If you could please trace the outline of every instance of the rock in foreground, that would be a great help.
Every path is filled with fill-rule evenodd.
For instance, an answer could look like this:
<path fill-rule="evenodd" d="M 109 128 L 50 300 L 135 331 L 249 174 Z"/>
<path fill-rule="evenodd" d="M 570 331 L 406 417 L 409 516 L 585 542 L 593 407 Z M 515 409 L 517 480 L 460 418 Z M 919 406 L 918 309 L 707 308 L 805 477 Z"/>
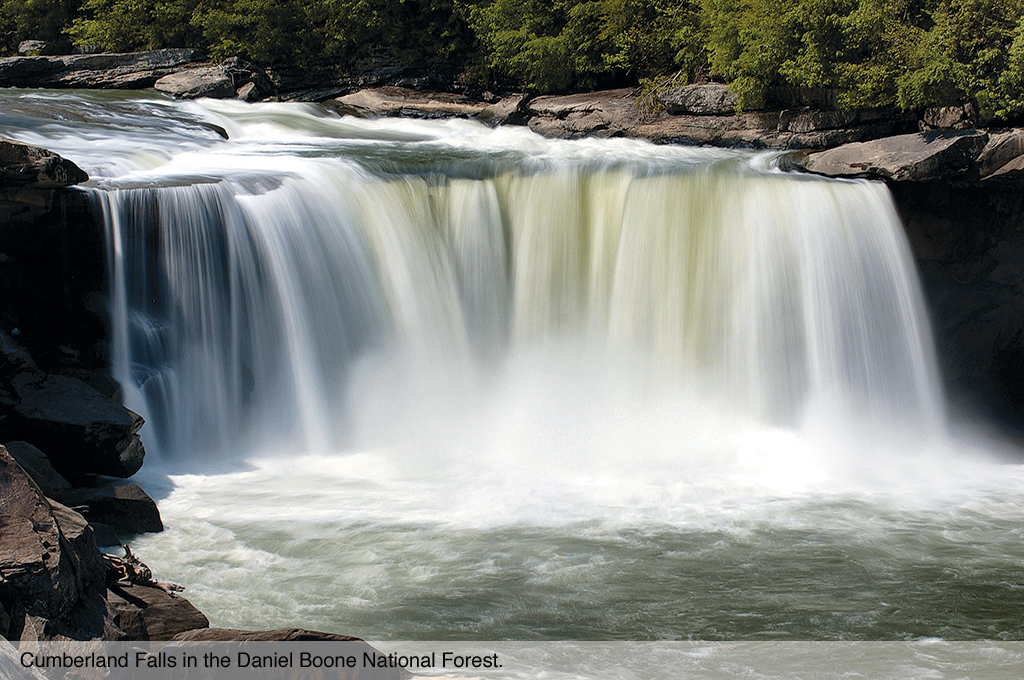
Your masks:
<path fill-rule="evenodd" d="M 42 188 L 53 188 L 74 185 L 88 180 L 88 175 L 75 164 L 54 153 L 42 148 L 5 139 L 0 139 L 0 187 L 13 187 L 32 186 Z"/>

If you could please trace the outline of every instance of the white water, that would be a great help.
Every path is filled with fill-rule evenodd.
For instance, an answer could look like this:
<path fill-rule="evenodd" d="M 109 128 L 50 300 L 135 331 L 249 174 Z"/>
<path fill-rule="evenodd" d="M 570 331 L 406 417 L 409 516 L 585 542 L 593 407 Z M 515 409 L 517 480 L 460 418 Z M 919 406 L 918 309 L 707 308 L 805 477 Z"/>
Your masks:
<path fill-rule="evenodd" d="M 87 169 L 110 226 L 116 374 L 147 421 L 145 485 L 158 498 L 169 531 L 135 543 L 159 574 L 190 584 L 189 596 L 221 626 L 256 627 L 294 624 L 390 639 L 707 639 L 1018 638 L 1024 472 L 950 436 L 921 292 L 899 222 L 884 185 L 796 177 L 770 171 L 770 157 L 618 141 L 551 142 L 519 129 L 490 130 L 468 122 L 357 121 L 298 106 L 147 100 L 72 102 L 94 113 L 87 123 L 38 122 L 57 105 L 45 94 L 18 98 L 28 120 L 17 136 L 62 152 Z M 110 122 L 146 122 L 146 134 L 124 133 Z M 231 138 L 224 142 L 197 121 L 222 125 Z"/>

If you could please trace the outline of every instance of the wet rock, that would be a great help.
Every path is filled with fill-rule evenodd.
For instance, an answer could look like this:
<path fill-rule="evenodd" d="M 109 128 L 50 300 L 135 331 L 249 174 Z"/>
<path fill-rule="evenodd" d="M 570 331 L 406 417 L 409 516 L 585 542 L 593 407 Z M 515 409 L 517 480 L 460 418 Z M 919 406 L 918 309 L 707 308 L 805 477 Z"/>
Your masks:
<path fill-rule="evenodd" d="M 235 96 L 235 87 L 231 77 L 220 65 L 205 65 L 187 68 L 162 77 L 154 83 L 154 89 L 182 99 L 194 99 L 203 97 L 214 98 L 231 98 Z"/>
<path fill-rule="evenodd" d="M 138 89 L 150 87 L 160 78 L 188 64 L 203 60 L 203 53 L 197 49 L 183 48 L 158 50 L 134 53 L 108 53 L 59 56 L 14 57 L 0 58 L 0 87 L 100 88 L 119 89 Z"/>
<path fill-rule="evenodd" d="M 52 498 L 71 489 L 71 485 L 64 477 L 54 470 L 45 454 L 32 445 L 22 441 L 12 441 L 5 444 L 7 451 L 21 466 L 47 497 Z"/>
<path fill-rule="evenodd" d="M 950 179 L 971 167 L 988 141 L 988 134 L 977 130 L 937 131 L 894 136 L 868 142 L 846 144 L 830 150 L 808 154 L 800 163 L 809 172 L 834 177 L 871 177 L 896 181 L 930 181 Z"/>
<path fill-rule="evenodd" d="M 668 112 L 674 114 L 713 115 L 728 115 L 734 113 L 739 105 L 738 98 L 726 85 L 719 83 L 706 83 L 683 86 L 669 89 L 659 94 L 658 98 L 665 106 Z"/>
<path fill-rule="evenodd" d="M 163 526 L 157 505 L 141 488 L 133 484 L 123 484 L 96 488 L 85 488 L 75 489 L 62 493 L 60 497 L 63 502 L 76 507 L 84 506 L 83 514 L 88 518 L 89 522 L 99 522 L 110 526 L 120 535 L 136 534 L 163 531 Z"/>
<path fill-rule="evenodd" d="M 141 468 L 145 453 L 138 431 L 144 423 L 143 419 L 117 402 L 104 396 L 84 382 L 67 376 L 51 375 L 39 380 L 30 374 L 15 377 L 12 384 L 19 401 L 14 408 L 15 416 L 13 426 L 22 438 L 45 450 L 54 469 L 72 480 L 88 473 L 128 478 Z"/>
<path fill-rule="evenodd" d="M 75 164 L 54 153 L 42 148 L 9 140 L 0 139 L 0 187 L 20 187 L 53 188 L 74 185 L 88 180 L 88 175 Z"/>
<path fill-rule="evenodd" d="M 132 585 L 110 585 L 108 592 L 108 601 L 118 614 L 117 623 L 131 639 L 157 641 L 169 640 L 180 633 L 210 626 L 208 619 L 185 598 L 178 596 L 173 596 L 158 588 L 134 584 Z"/>

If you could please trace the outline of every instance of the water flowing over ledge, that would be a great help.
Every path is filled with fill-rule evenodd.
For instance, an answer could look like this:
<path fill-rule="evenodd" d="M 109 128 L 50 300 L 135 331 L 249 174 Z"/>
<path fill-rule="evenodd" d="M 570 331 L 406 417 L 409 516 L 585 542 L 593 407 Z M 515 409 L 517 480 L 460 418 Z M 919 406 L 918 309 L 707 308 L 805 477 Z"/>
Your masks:
<path fill-rule="evenodd" d="M 296 106 L 121 100 L 92 95 L 77 103 L 98 115 L 73 129 L 55 121 L 22 134 L 71 158 L 90 173 L 110 234 L 116 372 L 163 462 L 142 472 L 160 500 L 170 531 L 143 541 L 152 567 L 196 586 L 196 602 L 222 625 L 257 627 L 289 620 L 383 638 L 807 638 L 1020 635 L 1012 613 L 1021 596 L 1013 575 L 1019 560 L 1020 469 L 995 465 L 947 435 L 944 402 L 919 284 L 890 196 L 883 185 L 796 177 L 771 170 L 771 157 L 619 141 L 552 142 L 522 130 L 490 130 L 470 122 L 355 121 Z M 965 616 L 959 599 L 966 587 L 974 599 Z"/>

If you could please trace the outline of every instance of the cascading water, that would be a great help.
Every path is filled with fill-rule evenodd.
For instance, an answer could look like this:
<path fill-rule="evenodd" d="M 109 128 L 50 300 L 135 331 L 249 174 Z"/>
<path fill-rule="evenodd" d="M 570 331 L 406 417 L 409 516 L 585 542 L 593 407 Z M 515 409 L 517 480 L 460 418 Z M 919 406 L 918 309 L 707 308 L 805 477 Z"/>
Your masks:
<path fill-rule="evenodd" d="M 158 495 L 169 531 L 137 542 L 159 573 L 190 584 L 190 595 L 220 626 L 263 627 L 292 623 L 378 638 L 525 639 L 1019 637 L 1021 529 L 1023 474 L 948 436 L 930 332 L 912 260 L 886 187 L 869 182 L 839 182 L 774 172 L 768 156 L 617 141 L 548 142 L 522 129 L 491 130 L 469 122 L 359 121 L 304 106 L 176 103 L 154 98 L 17 93 L 14 135 L 65 154 L 87 170 L 110 232 L 114 366 L 132 407 L 148 418 L 146 483 Z M 93 112 L 88 122 L 65 123 L 62 106 Z"/>

